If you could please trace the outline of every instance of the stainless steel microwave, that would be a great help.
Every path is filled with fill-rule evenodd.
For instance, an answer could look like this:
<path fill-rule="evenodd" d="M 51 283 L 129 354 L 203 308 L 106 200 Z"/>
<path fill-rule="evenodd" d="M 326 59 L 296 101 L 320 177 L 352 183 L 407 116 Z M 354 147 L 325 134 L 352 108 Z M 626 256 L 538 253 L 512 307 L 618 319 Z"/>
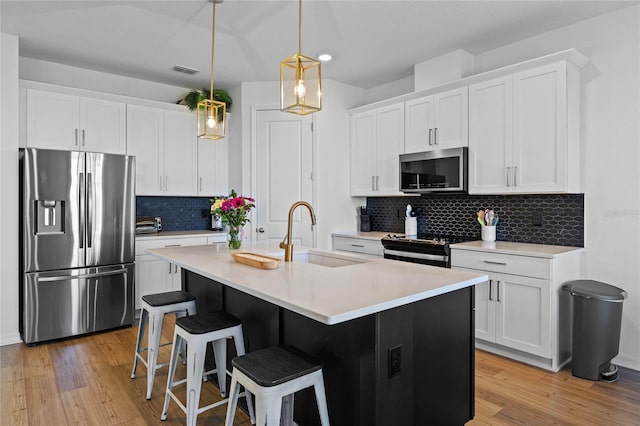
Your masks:
<path fill-rule="evenodd" d="M 462 192 L 467 192 L 468 184 L 468 160 L 467 156 L 468 148 L 464 147 L 406 154 L 399 155 L 400 185 L 400 191 L 407 193 Z"/>

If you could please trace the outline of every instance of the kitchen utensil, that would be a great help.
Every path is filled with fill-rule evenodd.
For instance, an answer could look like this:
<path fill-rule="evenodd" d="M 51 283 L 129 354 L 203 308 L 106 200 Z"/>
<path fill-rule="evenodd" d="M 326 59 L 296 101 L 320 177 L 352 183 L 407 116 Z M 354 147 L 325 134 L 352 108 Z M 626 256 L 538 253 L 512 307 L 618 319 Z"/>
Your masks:
<path fill-rule="evenodd" d="M 480 224 L 484 226 L 485 224 L 485 211 L 483 210 L 479 210 L 478 213 L 477 213 Z"/>
<path fill-rule="evenodd" d="M 485 216 L 487 226 L 493 226 L 493 221 L 495 214 L 493 210 L 491 209 L 489 209 L 487 214 Z"/>

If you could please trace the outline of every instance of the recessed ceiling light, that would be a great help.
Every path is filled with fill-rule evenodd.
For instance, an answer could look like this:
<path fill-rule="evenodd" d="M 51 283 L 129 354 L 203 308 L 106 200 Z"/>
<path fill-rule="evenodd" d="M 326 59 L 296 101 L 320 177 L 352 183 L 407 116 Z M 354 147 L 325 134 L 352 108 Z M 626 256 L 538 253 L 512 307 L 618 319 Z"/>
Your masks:
<path fill-rule="evenodd" d="M 328 53 L 321 53 L 320 55 L 319 53 L 318 59 L 322 62 L 327 62 L 331 60 L 332 59 L 332 55 Z"/>

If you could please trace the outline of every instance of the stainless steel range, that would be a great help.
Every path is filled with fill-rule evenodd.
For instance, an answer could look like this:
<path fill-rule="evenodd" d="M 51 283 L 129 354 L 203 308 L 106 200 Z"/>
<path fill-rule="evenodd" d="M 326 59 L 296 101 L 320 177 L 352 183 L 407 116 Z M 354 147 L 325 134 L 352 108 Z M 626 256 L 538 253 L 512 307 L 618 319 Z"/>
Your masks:
<path fill-rule="evenodd" d="M 390 234 L 382 239 L 382 243 L 384 248 L 384 258 L 409 262 L 436 266 L 450 268 L 451 264 L 449 244 L 457 243 L 474 240 L 477 238 L 445 235 L 435 235 L 419 233 L 417 238 L 410 238 L 403 235 L 396 235 Z"/>

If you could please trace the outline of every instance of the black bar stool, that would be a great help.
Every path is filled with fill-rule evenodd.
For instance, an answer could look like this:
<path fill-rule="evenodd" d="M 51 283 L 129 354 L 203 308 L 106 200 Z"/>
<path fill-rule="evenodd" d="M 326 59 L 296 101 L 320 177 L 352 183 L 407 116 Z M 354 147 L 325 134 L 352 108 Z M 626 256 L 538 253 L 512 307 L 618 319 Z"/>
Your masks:
<path fill-rule="evenodd" d="M 226 342 L 229 337 L 234 339 L 237 355 L 244 355 L 245 351 L 241 320 L 225 312 L 217 312 L 212 314 L 187 316 L 177 319 L 174 334 L 174 338 L 164 403 L 161 419 L 166 421 L 170 398 L 174 400 L 186 415 L 188 426 L 195 426 L 197 417 L 200 413 L 219 406 L 228 402 L 228 398 L 222 400 L 204 407 L 199 407 L 201 388 L 203 379 L 209 374 L 217 373 L 219 388 L 223 398 L 226 393 L 226 375 L 230 374 L 226 368 Z M 187 378 L 179 381 L 174 381 L 179 348 L 184 342 L 187 346 Z M 212 342 L 216 368 L 204 373 L 204 367 L 207 345 Z M 181 402 L 172 391 L 173 388 L 186 382 L 186 406 Z M 255 423 L 251 398 L 244 392 L 252 424 Z M 236 393 L 236 404 L 238 395 Z"/>
<path fill-rule="evenodd" d="M 284 414 L 283 425 L 293 425 L 293 403 L 294 393 L 309 387 L 314 387 L 321 422 L 322 426 L 329 426 L 329 419 L 321 363 L 311 356 L 292 346 L 284 345 L 260 350 L 232 359 L 233 371 L 226 417 L 225 426 L 232 426 L 234 419 L 240 384 L 256 397 L 256 426 L 280 426 L 281 412 Z"/>

